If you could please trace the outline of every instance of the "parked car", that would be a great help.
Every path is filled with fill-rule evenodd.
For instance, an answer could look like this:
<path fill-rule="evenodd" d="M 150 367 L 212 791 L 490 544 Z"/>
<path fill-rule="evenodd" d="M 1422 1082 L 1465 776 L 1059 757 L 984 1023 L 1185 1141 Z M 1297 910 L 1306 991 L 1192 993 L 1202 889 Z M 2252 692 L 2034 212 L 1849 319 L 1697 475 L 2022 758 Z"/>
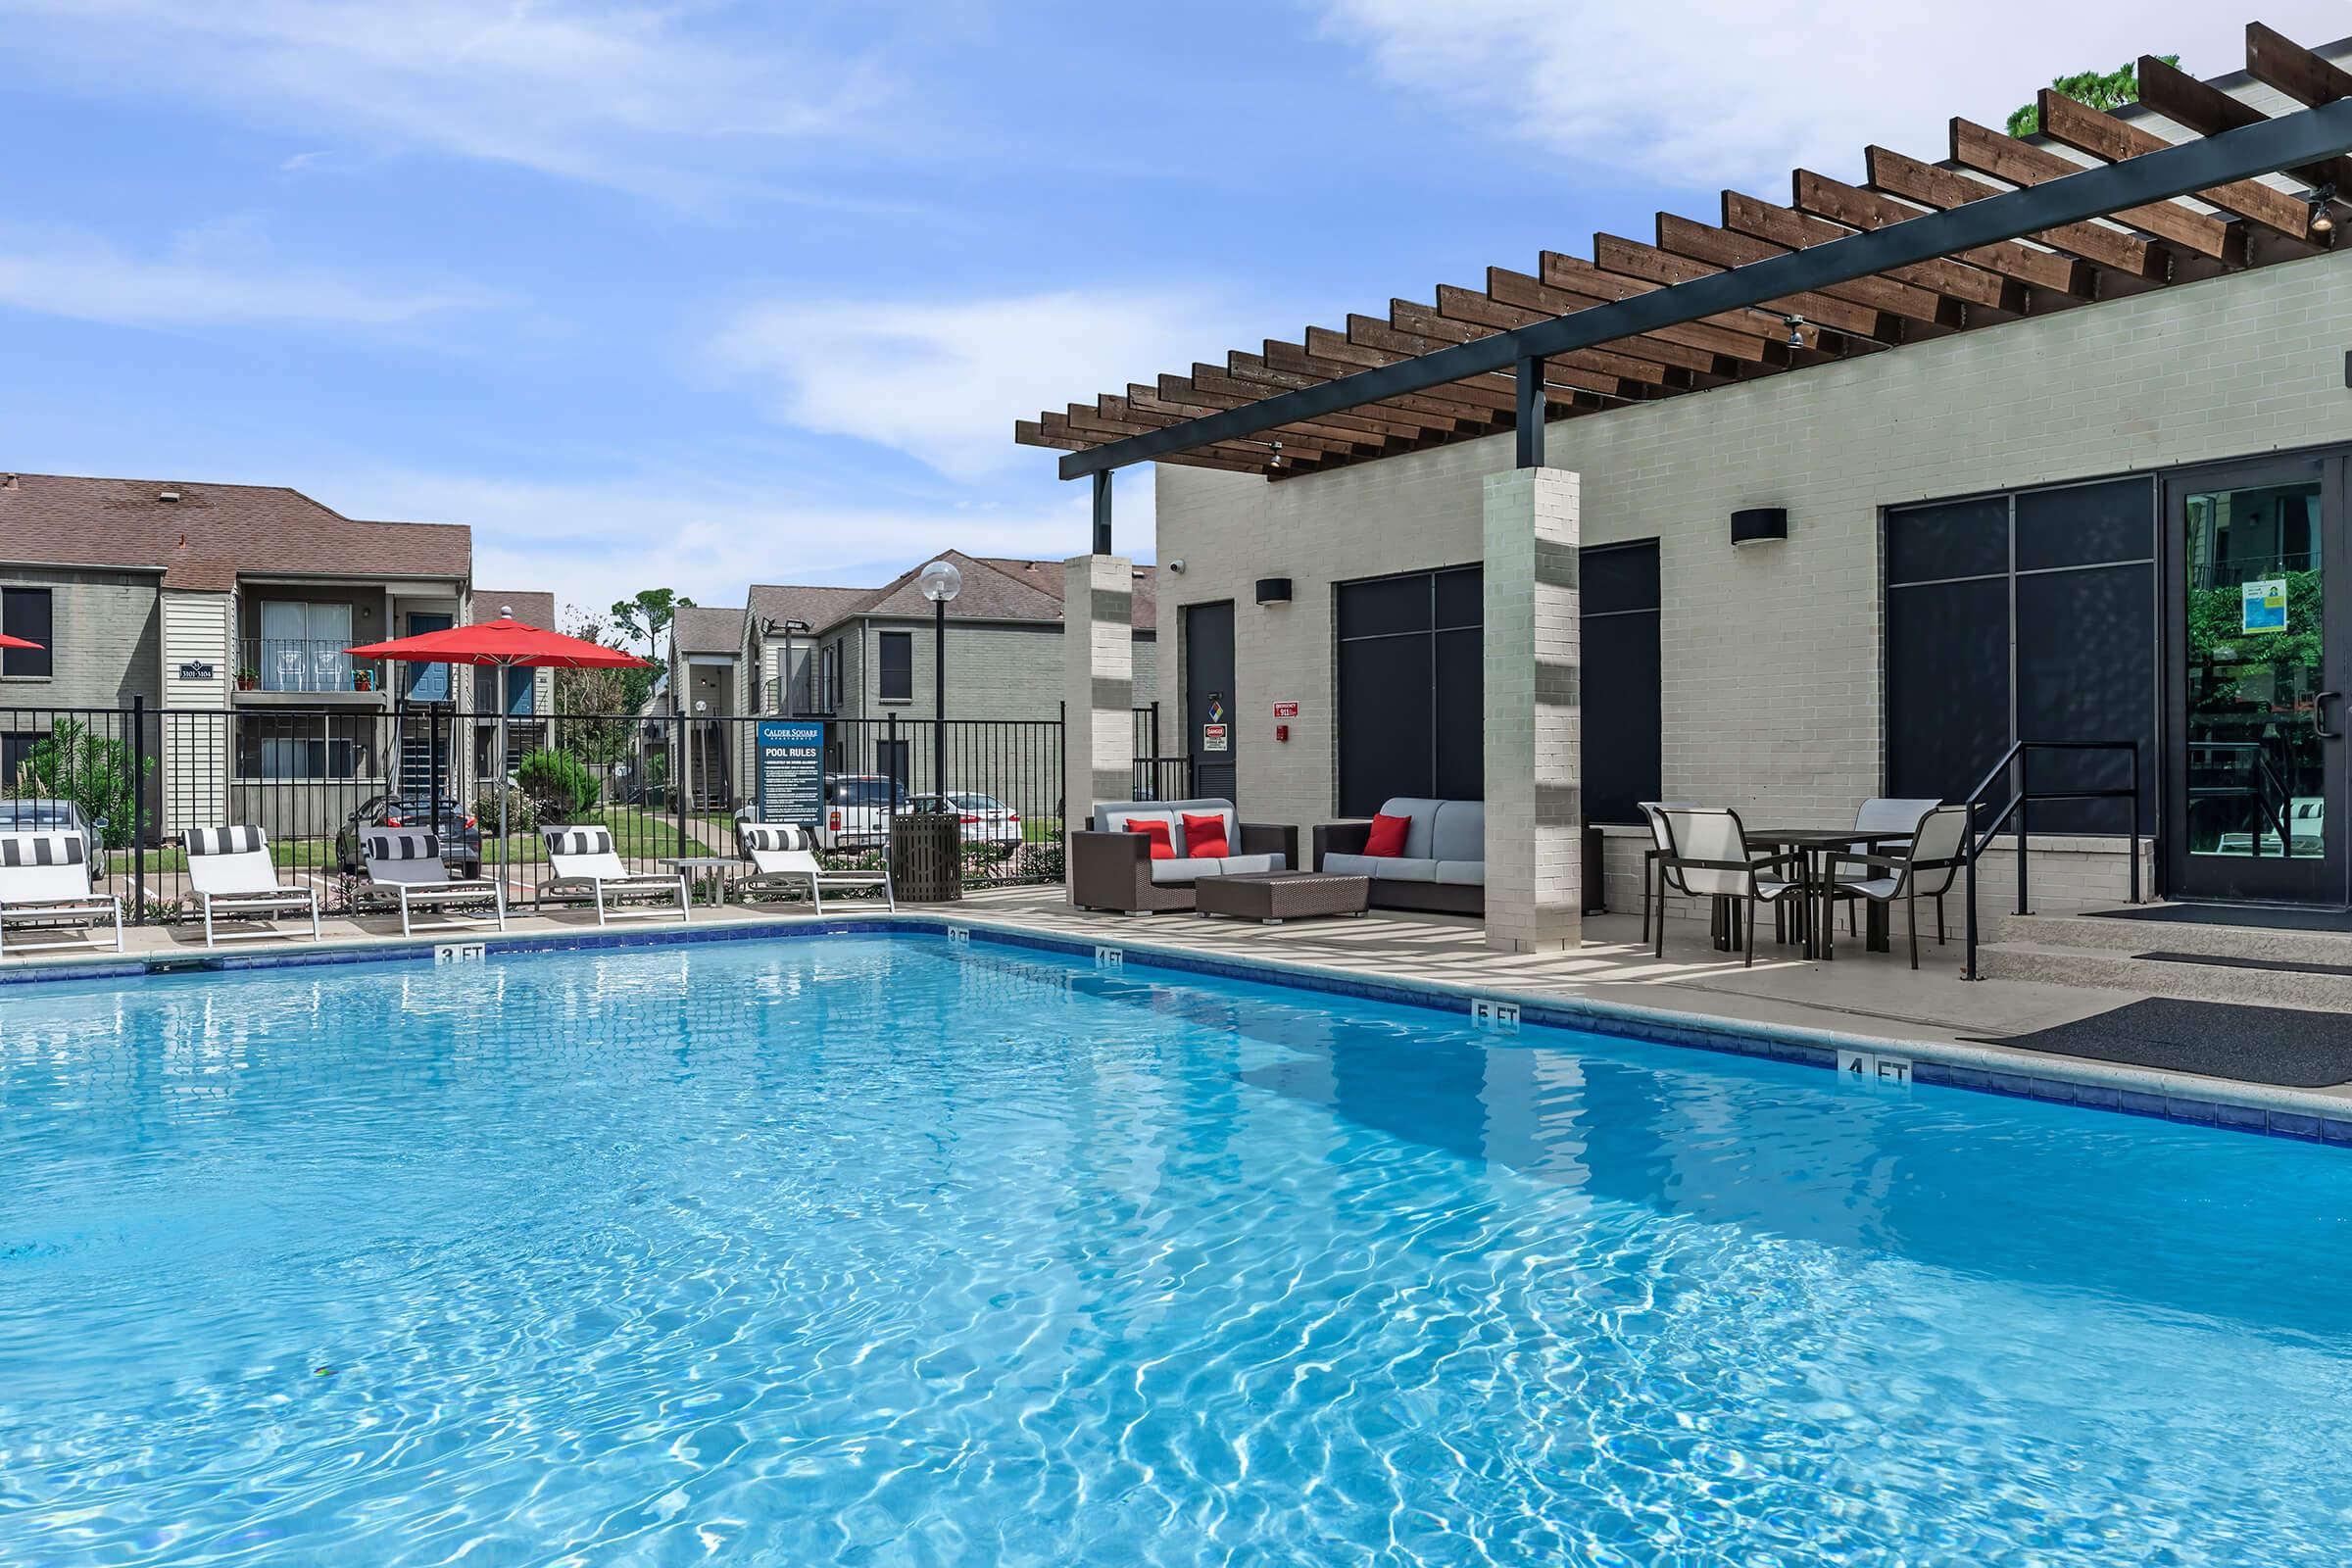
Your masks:
<path fill-rule="evenodd" d="M 453 799 L 440 800 L 438 813 L 428 810 L 424 798 L 388 793 L 370 797 L 348 815 L 336 834 L 335 849 L 338 865 L 347 873 L 361 870 L 365 863 L 360 841 L 361 832 L 368 826 L 429 828 L 441 836 L 444 864 L 465 877 L 479 877 L 481 862 L 481 835 L 474 817 Z"/>
<path fill-rule="evenodd" d="M 70 831 L 77 834 L 83 842 L 85 863 L 93 886 L 99 881 L 105 870 L 105 856 L 99 839 L 104 822 L 93 824 L 74 802 L 51 798 L 27 798 L 20 799 L 0 799 L 0 831 Z"/>
<path fill-rule="evenodd" d="M 1022 827 L 1018 813 L 991 795 L 975 792 L 951 792 L 944 797 L 945 808 L 957 812 L 960 821 L 962 842 L 966 845 L 1017 846 L 1022 840 Z M 914 812 L 932 812 L 943 808 L 943 796 L 926 794 L 911 797 L 906 808 Z"/>
<path fill-rule="evenodd" d="M 828 777 L 825 787 L 826 814 L 816 833 L 820 849 L 866 849 L 883 847 L 888 843 L 891 815 L 907 808 L 908 798 L 903 785 L 887 775 L 841 774 Z"/>

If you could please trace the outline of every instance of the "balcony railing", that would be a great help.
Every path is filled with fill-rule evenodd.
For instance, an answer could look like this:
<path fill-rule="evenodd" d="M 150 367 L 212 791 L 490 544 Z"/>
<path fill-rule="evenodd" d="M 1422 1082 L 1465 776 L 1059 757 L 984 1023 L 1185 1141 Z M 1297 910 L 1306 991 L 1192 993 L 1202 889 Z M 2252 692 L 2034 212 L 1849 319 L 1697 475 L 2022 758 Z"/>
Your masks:
<path fill-rule="evenodd" d="M 237 688 L 241 691 L 309 694 L 371 692 L 384 690 L 384 670 L 379 663 L 352 659 L 341 642 L 299 639 L 250 638 L 241 640 Z"/>

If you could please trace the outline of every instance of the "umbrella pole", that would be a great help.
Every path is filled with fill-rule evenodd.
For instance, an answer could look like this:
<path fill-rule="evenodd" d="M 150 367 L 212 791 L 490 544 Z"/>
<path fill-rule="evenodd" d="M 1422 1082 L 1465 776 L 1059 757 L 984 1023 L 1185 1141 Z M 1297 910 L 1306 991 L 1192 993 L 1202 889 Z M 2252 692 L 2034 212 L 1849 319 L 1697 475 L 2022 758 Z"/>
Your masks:
<path fill-rule="evenodd" d="M 505 689 L 511 676 L 511 666 L 503 666 L 507 672 L 498 684 L 497 753 L 494 759 L 499 795 L 499 873 L 503 889 L 512 882 L 509 873 L 508 806 L 509 779 L 506 765 L 508 694 Z"/>

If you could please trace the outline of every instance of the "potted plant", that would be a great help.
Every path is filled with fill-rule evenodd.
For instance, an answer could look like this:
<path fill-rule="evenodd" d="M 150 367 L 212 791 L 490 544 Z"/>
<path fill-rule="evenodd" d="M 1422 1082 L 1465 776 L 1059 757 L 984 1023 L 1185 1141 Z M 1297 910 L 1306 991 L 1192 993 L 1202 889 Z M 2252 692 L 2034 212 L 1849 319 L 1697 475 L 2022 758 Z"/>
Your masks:
<path fill-rule="evenodd" d="M 375 688 L 375 672 L 371 666 L 355 666 L 353 673 L 354 690 L 358 692 L 372 692 Z"/>
<path fill-rule="evenodd" d="M 238 691 L 251 691 L 257 689 L 259 682 L 259 671 L 251 666 L 241 666 L 236 673 L 236 683 Z"/>

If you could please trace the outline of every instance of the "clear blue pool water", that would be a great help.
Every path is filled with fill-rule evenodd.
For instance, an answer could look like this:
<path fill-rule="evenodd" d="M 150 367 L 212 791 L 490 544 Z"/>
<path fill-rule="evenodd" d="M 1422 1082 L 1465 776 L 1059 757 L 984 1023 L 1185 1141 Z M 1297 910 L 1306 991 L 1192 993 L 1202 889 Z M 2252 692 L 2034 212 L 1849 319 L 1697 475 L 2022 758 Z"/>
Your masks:
<path fill-rule="evenodd" d="M 2352 1159 L 2343 1152 L 1928 1088 L 1905 1098 L 1841 1085 L 1828 1073 L 1568 1033 L 1478 1036 L 1444 1016 L 1237 984 L 1181 982 L 924 938 L 847 938 L 165 981 L 0 990 L 0 1563 L 318 1564 L 2342 1564 L 2352 1547 Z"/>

